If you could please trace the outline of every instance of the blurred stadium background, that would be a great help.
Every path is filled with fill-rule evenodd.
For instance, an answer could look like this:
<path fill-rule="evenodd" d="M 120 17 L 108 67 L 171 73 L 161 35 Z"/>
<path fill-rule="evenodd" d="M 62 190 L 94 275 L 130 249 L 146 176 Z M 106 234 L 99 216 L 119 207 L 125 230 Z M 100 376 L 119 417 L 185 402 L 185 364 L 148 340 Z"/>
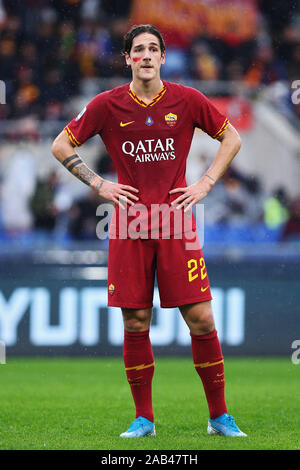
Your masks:
<path fill-rule="evenodd" d="M 130 74 L 121 55 L 122 37 L 132 24 L 153 23 L 164 33 L 167 47 L 167 59 L 162 71 L 163 78 L 195 87 L 210 97 L 236 127 L 242 136 L 243 146 L 230 169 L 205 200 L 205 237 L 204 252 L 213 289 L 215 318 L 224 353 L 228 355 L 291 355 L 293 341 L 299 339 L 300 221 L 300 93 L 300 13 L 299 2 L 295 0 L 198 0 L 156 0 L 0 0 L 0 78 L 5 85 L 5 103 L 0 105 L 0 339 L 6 344 L 7 356 L 64 355 L 120 355 L 123 335 L 120 311 L 106 306 L 107 238 L 97 239 L 96 226 L 101 218 L 95 214 L 100 199 L 58 164 L 50 152 L 53 139 L 94 95 L 130 80 Z M 160 309 L 156 291 L 152 338 L 157 353 L 167 355 L 190 354 L 189 335 L 176 309 Z M 188 182 L 192 183 L 203 174 L 219 145 L 199 130 L 195 134 L 188 162 Z M 100 139 L 95 137 L 78 151 L 88 165 L 108 179 L 116 179 L 113 165 Z"/>

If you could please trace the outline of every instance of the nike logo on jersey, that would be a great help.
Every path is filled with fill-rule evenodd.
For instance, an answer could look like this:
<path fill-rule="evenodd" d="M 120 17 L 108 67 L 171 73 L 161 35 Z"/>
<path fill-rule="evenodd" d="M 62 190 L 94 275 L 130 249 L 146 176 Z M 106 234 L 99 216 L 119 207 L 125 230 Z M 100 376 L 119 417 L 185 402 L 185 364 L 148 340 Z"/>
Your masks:
<path fill-rule="evenodd" d="M 136 121 L 132 121 L 124 123 L 121 121 L 120 124 L 121 127 L 124 127 L 131 124 L 135 122 Z"/>
<path fill-rule="evenodd" d="M 201 292 L 205 292 L 209 287 L 208 285 L 206 288 L 202 288 L 201 286 Z"/>

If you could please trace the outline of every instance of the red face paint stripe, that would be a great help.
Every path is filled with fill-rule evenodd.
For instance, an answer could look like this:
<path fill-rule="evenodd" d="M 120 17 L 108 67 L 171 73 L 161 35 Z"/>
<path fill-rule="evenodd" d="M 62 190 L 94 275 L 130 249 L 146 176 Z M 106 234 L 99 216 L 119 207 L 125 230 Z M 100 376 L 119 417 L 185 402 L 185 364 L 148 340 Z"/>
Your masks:
<path fill-rule="evenodd" d="M 137 57 L 132 59 L 134 60 L 132 61 L 137 62 L 141 60 L 141 57 Z"/>

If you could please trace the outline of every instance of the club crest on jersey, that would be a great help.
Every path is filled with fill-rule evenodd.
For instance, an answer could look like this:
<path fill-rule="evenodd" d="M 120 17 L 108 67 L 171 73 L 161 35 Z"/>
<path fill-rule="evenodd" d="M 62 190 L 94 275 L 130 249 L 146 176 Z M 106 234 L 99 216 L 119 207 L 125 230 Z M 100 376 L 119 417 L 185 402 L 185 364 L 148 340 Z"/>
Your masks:
<path fill-rule="evenodd" d="M 149 115 L 146 119 L 145 124 L 149 126 L 153 125 L 154 123 L 154 122 L 150 116 Z"/>
<path fill-rule="evenodd" d="M 112 296 L 113 295 L 115 290 L 115 286 L 112 284 L 110 284 L 108 288 L 109 294 Z"/>
<path fill-rule="evenodd" d="M 84 107 L 80 113 L 79 113 L 75 119 L 75 121 L 78 121 L 82 116 L 85 112 L 86 111 L 86 107 Z"/>
<path fill-rule="evenodd" d="M 177 121 L 177 115 L 172 113 L 168 113 L 170 114 L 165 115 L 165 120 L 166 124 L 170 127 L 174 127 L 176 125 Z"/>

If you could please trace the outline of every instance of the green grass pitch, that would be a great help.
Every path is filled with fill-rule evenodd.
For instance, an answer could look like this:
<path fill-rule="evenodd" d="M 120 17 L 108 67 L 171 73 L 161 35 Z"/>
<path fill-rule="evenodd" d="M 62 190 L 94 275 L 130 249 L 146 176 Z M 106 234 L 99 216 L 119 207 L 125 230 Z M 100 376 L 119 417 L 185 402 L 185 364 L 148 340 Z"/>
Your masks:
<path fill-rule="evenodd" d="M 248 434 L 248 438 L 234 438 L 206 435 L 207 407 L 201 382 L 189 358 L 176 358 L 170 359 L 157 357 L 153 388 L 154 408 L 157 436 L 137 439 L 120 439 L 119 434 L 125 430 L 134 418 L 134 409 L 121 358 L 89 359 L 84 358 L 64 359 L 55 358 L 41 359 L 8 359 L 7 364 L 0 366 L 0 449 L 55 449 L 74 450 L 78 449 L 119 450 L 152 450 L 283 449 L 300 449 L 300 430 L 299 421 L 300 399 L 299 387 L 300 381 L 300 365 L 293 365 L 289 358 L 227 358 L 225 362 L 226 384 L 226 397 L 229 411 L 235 418 L 240 428 Z"/>

